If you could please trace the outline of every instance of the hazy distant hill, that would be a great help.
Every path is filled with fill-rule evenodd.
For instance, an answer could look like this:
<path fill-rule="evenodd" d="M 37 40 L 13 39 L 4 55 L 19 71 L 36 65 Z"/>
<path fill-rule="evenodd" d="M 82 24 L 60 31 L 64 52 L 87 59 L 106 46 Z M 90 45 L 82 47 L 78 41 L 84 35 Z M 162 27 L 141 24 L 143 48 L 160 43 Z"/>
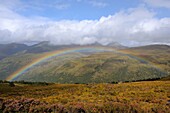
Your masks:
<path fill-rule="evenodd" d="M 91 43 L 93 44 L 81 45 L 76 44 L 64 45 L 53 45 L 49 43 L 51 42 L 45 41 L 41 42 L 40 42 L 36 44 L 29 46 L 25 44 L 14 43 L 8 44 L 0 44 L 0 61 L 3 57 L 4 58 L 10 55 L 16 54 L 16 53 L 24 51 L 26 53 L 40 53 L 52 51 L 66 48 L 80 47 L 83 46 L 103 46 L 103 45 L 97 42 Z M 116 42 L 112 42 L 105 46 L 108 47 L 112 47 L 116 49 L 122 49 L 126 48 L 126 47 Z"/>
<path fill-rule="evenodd" d="M 156 45 L 149 45 L 145 46 L 135 47 L 129 48 L 132 50 L 146 50 L 144 51 L 151 50 L 161 50 L 170 52 L 170 46 L 168 45 L 154 44 Z"/>
<path fill-rule="evenodd" d="M 125 49 L 129 47 L 124 46 L 117 42 L 112 42 L 106 45 L 108 47 L 112 47 L 118 49 Z"/>
<path fill-rule="evenodd" d="M 51 45 L 48 41 L 44 41 L 30 46 L 29 46 L 25 44 L 12 43 L 10 44 L 0 44 L 0 60 L 7 57 L 15 54 L 20 52 L 29 53 L 40 53 L 52 51 L 61 49 L 65 48 L 76 47 L 81 45 Z"/>
<path fill-rule="evenodd" d="M 0 44 L 0 61 L 1 59 L 14 54 L 21 51 L 25 50 L 29 47 L 27 45 L 23 44 L 12 43 L 10 44 Z"/>

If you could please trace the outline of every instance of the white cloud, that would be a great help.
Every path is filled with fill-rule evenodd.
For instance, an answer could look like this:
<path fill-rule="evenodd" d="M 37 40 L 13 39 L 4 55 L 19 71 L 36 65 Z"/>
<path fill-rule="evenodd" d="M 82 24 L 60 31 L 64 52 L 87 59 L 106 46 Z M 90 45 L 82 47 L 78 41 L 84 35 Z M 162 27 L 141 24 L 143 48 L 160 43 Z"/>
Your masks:
<path fill-rule="evenodd" d="M 150 5 L 154 7 L 159 7 L 170 8 L 170 0 L 145 0 L 143 1 Z"/>
<path fill-rule="evenodd" d="M 87 3 L 95 7 L 103 8 L 109 5 L 106 0 L 75 0 L 78 2 L 82 2 Z"/>
<path fill-rule="evenodd" d="M 54 5 L 54 7 L 61 10 L 66 9 L 70 6 L 70 4 L 60 3 L 56 3 L 58 4 Z"/>
<path fill-rule="evenodd" d="M 108 4 L 105 2 L 93 0 L 89 1 L 90 4 L 95 7 L 101 7 L 102 8 L 107 6 Z"/>
<path fill-rule="evenodd" d="M 19 11 L 32 10 L 42 11 L 49 8 L 55 9 L 59 10 L 68 9 L 70 6 L 69 2 L 67 2 L 60 0 L 54 1 L 50 1 L 34 0 L 30 0 L 25 2 L 20 0 L 12 0 L 12 2 L 9 0 L 0 0 L 0 4 L 1 2 L 0 6 L 4 7 L 5 5 L 5 7 L 15 11 Z"/>
<path fill-rule="evenodd" d="M 71 20 L 53 21 L 47 18 L 41 17 L 31 18 L 27 18 L 20 15 L 6 7 L 0 9 L 0 43 L 20 42 L 29 41 L 43 41 L 47 40 L 54 44 L 68 44 L 72 43 L 79 44 L 85 44 L 92 43 L 97 41 L 103 44 L 106 44 L 113 41 L 122 43 L 126 45 L 139 45 L 153 43 L 170 43 L 170 31 L 169 33 L 170 25 L 170 18 L 162 18 L 160 19 L 155 17 L 155 13 L 143 7 L 141 7 L 119 12 L 113 15 L 110 15 L 106 17 L 102 17 L 98 20 L 87 20 L 77 21 Z"/>
<path fill-rule="evenodd" d="M 53 1 L 52 3 L 48 3 L 48 1 L 44 2 L 40 1 L 38 1 L 32 0 L 34 1 L 29 1 L 27 5 L 24 7 L 34 9 L 43 10 L 47 8 L 52 8 L 60 10 L 66 9 L 70 7 L 70 4 L 69 3 L 65 3 L 65 2 L 58 0 L 60 1 Z"/>

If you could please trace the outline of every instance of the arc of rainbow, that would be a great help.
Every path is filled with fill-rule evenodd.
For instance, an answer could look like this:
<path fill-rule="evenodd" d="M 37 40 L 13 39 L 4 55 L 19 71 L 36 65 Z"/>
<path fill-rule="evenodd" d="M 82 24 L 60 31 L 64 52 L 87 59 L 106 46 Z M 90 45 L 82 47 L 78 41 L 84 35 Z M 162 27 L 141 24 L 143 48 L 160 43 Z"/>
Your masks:
<path fill-rule="evenodd" d="M 96 47 L 97 46 L 93 47 L 84 47 L 70 48 L 72 49 L 68 48 L 64 49 L 51 52 L 49 52 L 45 54 L 41 57 L 34 60 L 30 63 L 22 67 L 10 75 L 5 79 L 8 81 L 12 81 L 16 79 L 18 77 L 23 74 L 30 69 L 35 66 L 53 57 L 59 56 L 60 55 L 74 52 L 88 49 L 94 50 L 98 50 L 107 51 L 105 50 L 110 51 L 116 51 L 112 48 L 100 47 Z"/>
<path fill-rule="evenodd" d="M 133 58 L 140 61 L 140 60 L 144 61 L 149 65 L 153 65 L 147 62 L 150 62 L 145 59 L 141 58 L 140 58 L 136 56 L 129 54 L 129 52 L 123 51 L 117 51 L 113 48 L 103 47 L 99 46 L 101 47 L 94 46 L 94 47 L 92 46 L 88 47 L 90 46 L 86 47 L 85 46 L 83 47 L 68 48 L 64 49 L 55 51 L 46 53 L 41 57 L 38 58 L 34 60 L 30 63 L 22 67 L 10 75 L 5 79 L 8 81 L 12 81 L 16 79 L 18 77 L 26 72 L 33 67 L 53 57 L 54 57 L 64 54 L 75 52 L 80 51 L 78 52 L 85 50 L 91 50 L 106 51 L 113 51 L 114 53 L 121 54 L 127 56 L 131 58 Z M 154 66 L 153 67 L 158 69 L 160 69 Z"/>

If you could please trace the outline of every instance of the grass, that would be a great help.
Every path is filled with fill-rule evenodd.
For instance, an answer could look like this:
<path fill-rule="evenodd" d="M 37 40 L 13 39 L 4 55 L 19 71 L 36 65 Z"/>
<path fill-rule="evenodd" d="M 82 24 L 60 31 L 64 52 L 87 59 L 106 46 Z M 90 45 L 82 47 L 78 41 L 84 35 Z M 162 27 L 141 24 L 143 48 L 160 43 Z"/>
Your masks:
<path fill-rule="evenodd" d="M 12 100 L 28 99 L 32 98 L 34 100 L 38 100 L 42 102 L 48 103 L 48 105 L 52 105 L 54 104 L 61 105 L 68 111 L 72 108 L 80 108 L 86 111 L 87 112 L 123 112 L 136 112 L 134 111 L 143 112 L 159 112 L 161 113 L 170 111 L 170 81 L 146 81 L 144 82 L 123 83 L 117 84 L 61 84 L 39 85 L 31 85 L 25 84 L 15 83 L 15 87 L 10 87 L 9 84 L 1 83 L 0 86 L 0 96 L 3 100 L 7 100 L 14 99 Z"/>

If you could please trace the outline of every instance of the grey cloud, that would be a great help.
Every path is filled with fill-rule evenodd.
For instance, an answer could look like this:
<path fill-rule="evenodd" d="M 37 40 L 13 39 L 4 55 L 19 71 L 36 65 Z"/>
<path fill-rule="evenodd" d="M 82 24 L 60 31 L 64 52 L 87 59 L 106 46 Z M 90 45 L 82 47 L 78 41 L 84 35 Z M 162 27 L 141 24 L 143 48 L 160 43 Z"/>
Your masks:
<path fill-rule="evenodd" d="M 9 30 L 5 29 L 4 30 L 0 30 L 0 39 L 1 41 L 0 42 L 3 43 L 8 43 L 9 41 L 10 39 L 11 41 L 11 32 Z"/>

